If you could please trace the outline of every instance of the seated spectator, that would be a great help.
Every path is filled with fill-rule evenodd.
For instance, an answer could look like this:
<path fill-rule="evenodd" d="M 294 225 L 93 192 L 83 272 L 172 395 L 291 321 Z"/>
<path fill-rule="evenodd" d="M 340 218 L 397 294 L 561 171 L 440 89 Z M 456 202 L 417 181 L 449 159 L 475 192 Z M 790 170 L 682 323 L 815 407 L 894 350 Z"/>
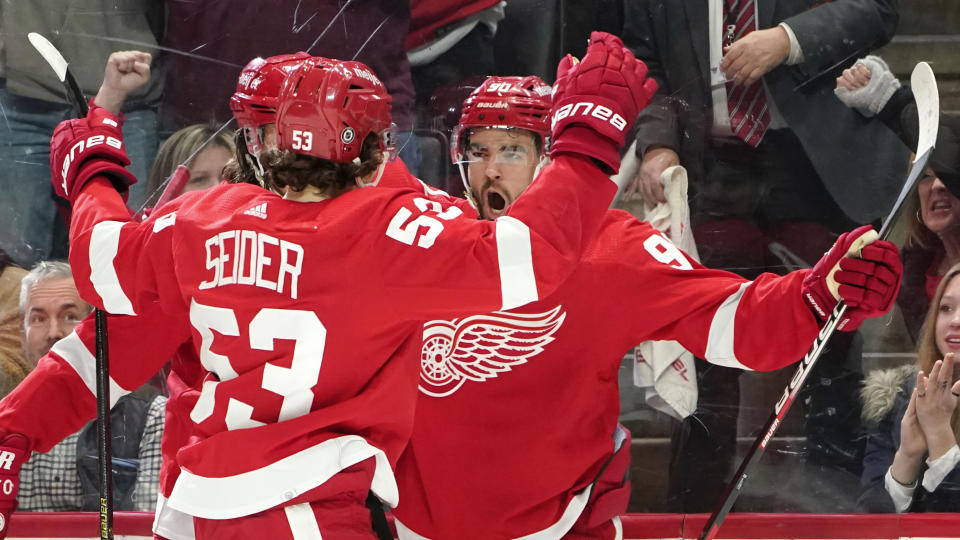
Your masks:
<path fill-rule="evenodd" d="M 148 206 L 152 206 L 159 198 L 165 186 L 165 182 L 174 172 L 178 166 L 183 163 L 215 133 L 217 128 L 209 124 L 194 124 L 181 129 L 172 134 L 160 147 L 152 166 L 147 180 Z M 234 154 L 234 143 L 230 131 L 224 131 L 212 140 L 186 165 L 190 172 L 189 178 L 181 191 L 177 195 L 187 192 L 208 189 L 221 181 L 223 168 Z"/>
<path fill-rule="evenodd" d="M 948 269 L 960 262 L 960 157 L 960 118 L 942 113 L 934 150 L 919 181 L 917 192 L 907 202 L 903 214 L 908 222 L 908 238 L 901 253 L 905 271 L 902 289 L 898 299 L 908 331 L 915 342 L 919 339 L 921 323 L 938 284 Z M 918 127 L 916 107 L 911 90 L 894 77 L 886 63 L 879 57 L 867 56 L 845 71 L 837 80 L 836 94 L 842 102 L 868 117 L 876 115 L 910 147 L 915 147 Z"/>
<path fill-rule="evenodd" d="M 5 396 L 23 379 L 30 370 L 21 346 L 21 324 L 22 318 L 19 313 L 19 295 L 22 279 L 27 272 L 15 264 L 6 252 L 0 249 L 0 397 Z"/>
<path fill-rule="evenodd" d="M 78 432 L 69 436 L 46 453 L 35 452 L 23 466 L 20 473 L 19 509 L 25 511 L 93 511 L 99 509 L 97 441 L 97 425 L 94 420 Z M 151 511 L 155 508 L 161 454 L 160 447 L 166 398 L 159 395 L 149 401 L 130 394 L 119 399 L 111 411 L 115 509 Z M 41 261 L 23 278 L 20 293 L 20 311 L 22 315 L 23 350 L 30 370 L 60 340 L 72 333 L 73 329 L 93 308 L 80 298 L 69 266 L 66 262 Z"/>
<path fill-rule="evenodd" d="M 956 442 L 960 439 L 960 410 L 957 406 L 960 389 L 954 357 L 960 348 L 952 339 L 960 330 L 960 280 L 953 280 L 960 272 L 960 265 L 955 265 L 946 273 L 936 291 L 925 319 L 918 349 L 917 365 L 875 372 L 869 376 L 862 392 L 864 419 L 874 425 L 868 437 L 858 507 L 866 512 L 955 512 L 960 510 L 960 451 Z"/>
<path fill-rule="evenodd" d="M 80 321 L 92 311 L 92 306 L 80 298 L 69 266 L 66 262 L 54 261 L 41 261 L 22 279 L 20 288 L 19 305 L 21 320 L 22 346 L 25 357 L 31 370 L 35 367 L 37 362 L 58 341 L 67 336 Z"/>

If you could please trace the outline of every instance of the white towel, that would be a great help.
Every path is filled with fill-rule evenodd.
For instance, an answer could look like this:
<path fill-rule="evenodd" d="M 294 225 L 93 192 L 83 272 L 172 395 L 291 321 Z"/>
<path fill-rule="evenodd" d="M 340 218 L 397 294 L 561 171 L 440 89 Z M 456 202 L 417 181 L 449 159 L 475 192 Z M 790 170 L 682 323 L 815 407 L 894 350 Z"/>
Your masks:
<path fill-rule="evenodd" d="M 644 400 L 652 408 L 681 419 L 693 413 L 697 403 L 697 389 L 694 356 L 675 341 L 646 341 L 634 348 L 634 384 L 644 390 Z M 686 170 L 681 166 L 673 166 L 664 170 L 661 177 L 667 201 L 649 210 L 642 204 L 630 206 L 638 218 L 646 221 L 670 238 L 672 242 L 694 259 L 700 260 L 690 226 L 687 198 L 688 180 Z M 624 156 L 620 172 L 614 179 L 621 188 L 635 175 L 639 164 L 632 146 Z"/>

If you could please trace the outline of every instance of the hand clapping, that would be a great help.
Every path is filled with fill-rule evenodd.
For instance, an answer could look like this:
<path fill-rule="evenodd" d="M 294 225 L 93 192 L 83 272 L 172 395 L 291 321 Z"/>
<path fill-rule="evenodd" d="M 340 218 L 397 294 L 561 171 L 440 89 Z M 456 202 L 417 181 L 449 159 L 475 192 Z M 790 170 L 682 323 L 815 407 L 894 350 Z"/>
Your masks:
<path fill-rule="evenodd" d="M 939 458 L 957 443 L 950 424 L 952 415 L 957 406 L 960 393 L 960 381 L 953 382 L 954 366 L 955 360 L 954 353 L 947 353 L 944 359 L 936 362 L 928 375 L 921 371 L 918 375 L 916 397 L 916 415 L 926 441 L 930 460 Z"/>

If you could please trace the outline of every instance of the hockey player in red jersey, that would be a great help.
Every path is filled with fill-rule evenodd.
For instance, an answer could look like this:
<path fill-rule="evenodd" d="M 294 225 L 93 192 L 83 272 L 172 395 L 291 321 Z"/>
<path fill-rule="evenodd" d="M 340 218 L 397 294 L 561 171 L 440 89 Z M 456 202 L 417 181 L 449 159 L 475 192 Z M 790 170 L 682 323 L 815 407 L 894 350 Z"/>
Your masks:
<path fill-rule="evenodd" d="M 818 333 L 820 323 L 841 297 L 850 308 L 843 330 L 853 330 L 866 318 L 886 313 L 897 293 L 902 271 L 895 246 L 879 240 L 855 255 L 846 255 L 853 241 L 873 230 L 866 226 L 844 235 L 814 268 L 780 276 L 765 274 L 751 282 L 727 272 L 702 267 L 649 225 L 612 209 L 573 275 L 555 293 L 521 308 L 427 322 L 422 333 L 420 393 L 412 437 L 396 468 L 401 502 L 394 512 L 400 539 L 499 539 L 622 538 L 618 516 L 626 511 L 630 490 L 628 473 L 630 437 L 618 423 L 618 369 L 625 351 L 644 340 L 676 340 L 702 358 L 721 365 L 758 370 L 777 369 L 800 360 Z M 545 164 L 549 133 L 547 86 L 534 77 L 491 77 L 464 102 L 460 124 L 452 138 L 453 160 L 460 167 L 468 195 L 486 220 L 504 214 L 533 181 L 535 169 Z M 563 103 L 553 102 L 553 119 L 570 113 Z"/>
<path fill-rule="evenodd" d="M 157 539 L 190 540 L 194 538 L 192 517 L 177 511 L 166 504 L 179 473 L 177 451 L 187 443 L 192 424 L 189 415 L 199 395 L 204 371 L 189 341 L 178 343 L 175 338 L 183 332 L 154 332 L 156 328 L 174 329 L 185 322 L 169 315 L 157 306 L 136 316 L 109 316 L 111 350 L 116 358 L 140 358 L 148 365 L 155 365 L 156 361 L 171 358 L 171 368 L 167 381 L 169 394 L 162 446 L 163 459 L 160 476 L 158 502 L 153 528 Z M 286 75 L 311 56 L 302 53 L 252 59 L 241 72 L 236 91 L 229 102 L 239 129 L 237 133 L 237 154 L 233 167 L 227 166 L 231 181 L 263 185 L 262 168 L 258 159 L 261 152 L 276 147 L 275 111 L 278 93 Z M 55 361 L 81 367 L 87 362 L 92 362 L 95 346 L 94 322 L 92 315 L 77 327 L 75 334 L 58 345 L 45 366 L 56 367 Z M 453 198 L 426 185 L 408 173 L 400 161 L 386 163 L 380 185 L 412 188 L 430 199 L 449 205 L 456 205 L 468 216 L 476 217 L 476 211 L 462 199 Z M 105 77 L 105 88 L 100 90 L 115 112 L 119 112 L 126 90 L 109 87 L 106 81 L 115 79 L 121 71 L 130 71 L 137 61 L 148 67 L 149 54 L 133 51 L 114 53 L 108 61 Z M 92 394 L 83 392 L 67 401 L 73 404 L 68 422 L 83 424 L 93 406 Z M 51 446 L 62 438 L 62 430 L 33 432 L 34 448 Z M 16 414 L 10 406 L 0 410 L 0 425 L 8 414 Z M 57 375 L 69 378 L 77 376 L 75 372 L 58 370 Z M 114 388 L 114 398 L 127 392 Z"/>
<path fill-rule="evenodd" d="M 556 287 L 611 190 L 594 163 L 617 167 L 609 158 L 622 134 L 587 117 L 577 117 L 553 130 L 557 139 L 567 143 L 527 208 L 542 200 L 537 212 L 521 207 L 494 225 L 479 227 L 452 210 L 407 190 L 356 190 L 347 182 L 324 191 L 301 181 L 301 167 L 316 164 L 295 154 L 274 152 L 265 173 L 274 188 L 287 188 L 287 199 L 323 201 L 300 205 L 250 186 L 221 186 L 203 194 L 182 197 L 141 224 L 131 223 L 117 193 L 128 184 L 115 118 L 96 107 L 87 119 L 65 123 L 54 138 L 54 157 L 64 165 L 55 184 L 74 203 L 74 259 L 93 270 L 81 288 L 99 304 L 121 314 L 151 309 L 157 301 L 169 312 L 189 314 L 192 329 L 179 334 L 182 340 L 192 336 L 209 376 L 191 417 L 200 426 L 194 442 L 180 453 L 185 468 L 169 503 L 198 516 L 199 537 L 229 536 L 262 522 L 304 524 L 320 516 L 320 528 L 340 526 L 322 518 L 347 515 L 356 486 L 373 487 L 387 502 L 395 502 L 388 465 L 402 446 L 411 410 L 400 381 L 404 379 L 403 361 L 343 364 L 343 357 L 377 359 L 376 350 L 400 359 L 417 345 L 401 332 L 405 313 L 412 318 L 486 305 L 516 306 Z M 376 107 L 356 97 L 367 116 L 348 117 L 347 128 L 315 132 L 316 123 L 325 120 L 310 99 L 297 99 L 331 81 L 333 71 L 366 92 L 377 80 L 360 65 L 312 63 L 302 68 L 278 117 L 280 147 L 351 163 L 365 140 L 359 177 L 374 177 L 377 139 L 349 123 L 380 118 Z M 632 118 L 653 92 L 650 84 L 642 84 L 643 70 L 615 40 L 598 36 L 580 68 L 571 69 L 565 82 L 573 98 L 604 97 L 618 105 L 617 116 Z M 470 285 L 458 295 L 440 294 L 431 274 L 447 275 L 453 253 L 481 271 L 465 271 L 463 282 Z M 124 388 L 150 366 L 118 366 L 111 375 Z M 6 431 L 29 431 L 23 411 L 5 417 Z M 318 268 L 332 259 L 341 269 L 357 265 L 362 271 L 324 272 Z M 347 509 L 337 512 L 328 497 L 339 493 Z M 29 386 L 9 403 L 23 403 L 33 389 Z M 337 274 L 336 286 L 323 288 L 324 276 Z M 321 323 L 316 313 L 335 313 L 334 321 Z M 431 266 L 417 264 L 432 247 Z M 47 370 L 75 369 L 63 361 Z M 376 264 L 380 256 L 392 262 L 390 269 Z M 543 216 L 543 201 L 558 206 Z M 242 517 L 256 513 L 264 519 L 252 522 Z M 81 376 L 75 392 L 86 393 Z M 338 460 L 323 459 L 333 448 Z M 231 455 L 236 448 L 244 448 L 244 456 Z M 343 164 L 326 170 L 343 173 Z M 203 299 L 234 308 L 204 304 Z M 307 304 L 311 310 L 288 310 Z M 350 106 L 335 113 L 348 116 Z"/>

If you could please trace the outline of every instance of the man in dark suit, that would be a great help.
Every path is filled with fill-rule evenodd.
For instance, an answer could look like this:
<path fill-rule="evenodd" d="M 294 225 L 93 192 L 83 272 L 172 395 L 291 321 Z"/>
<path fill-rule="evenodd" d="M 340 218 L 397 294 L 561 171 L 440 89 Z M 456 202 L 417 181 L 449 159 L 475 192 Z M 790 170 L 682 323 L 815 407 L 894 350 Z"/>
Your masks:
<path fill-rule="evenodd" d="M 693 230 L 700 255 L 707 266 L 727 268 L 750 277 L 767 270 L 782 273 L 816 260 L 833 242 L 835 233 L 881 218 L 889 211 L 902 184 L 908 162 L 907 149 L 879 122 L 869 122 L 846 107 L 832 94 L 837 74 L 859 57 L 891 40 L 898 18 L 896 0 L 625 0 L 623 38 L 628 47 L 646 63 L 661 89 L 637 121 L 636 150 L 642 166 L 627 191 L 639 193 L 650 206 L 665 200 L 659 174 L 668 166 L 681 164 L 689 171 Z M 739 373 L 710 366 L 711 371 L 698 373 L 700 401 L 695 420 L 685 420 L 675 436 L 670 491 L 671 511 L 710 511 L 729 475 L 735 444 Z"/>
<path fill-rule="evenodd" d="M 742 164 L 724 162 L 740 156 L 749 161 L 753 179 L 768 184 L 767 190 L 788 186 L 770 184 L 765 175 L 792 168 L 783 184 L 799 182 L 807 186 L 789 205 L 802 204 L 809 198 L 807 220 L 818 217 L 833 230 L 846 230 L 850 224 L 833 223 L 846 217 L 859 224 L 873 221 L 888 212 L 901 184 L 906 164 L 906 149 L 880 123 L 867 121 L 840 103 L 832 93 L 836 74 L 866 51 L 882 46 L 892 37 L 897 23 L 896 0 L 755 0 L 756 29 L 729 43 L 725 34 L 724 6 L 732 0 L 632 0 L 625 2 L 624 42 L 645 62 L 661 88 L 653 104 L 642 112 L 638 124 L 637 151 L 642 163 L 637 180 L 631 187 L 654 201 L 664 199 L 657 181 L 663 168 L 676 163 L 686 166 L 692 181 L 694 212 L 723 216 L 752 214 L 752 221 L 766 219 L 764 207 L 783 203 L 777 196 L 729 180 L 722 169 L 746 170 Z M 725 105 L 725 79 L 746 87 L 763 84 L 772 119 L 757 147 L 743 143 L 716 121 L 714 103 Z M 716 198 L 724 198 L 716 183 L 759 200 L 734 202 L 734 208 L 716 208 Z M 758 171 L 756 161 L 769 157 L 769 165 Z M 813 204 L 823 202 L 831 208 L 818 208 Z M 807 159 L 791 160 L 797 152 Z M 779 221 L 789 221 L 794 209 Z"/>

